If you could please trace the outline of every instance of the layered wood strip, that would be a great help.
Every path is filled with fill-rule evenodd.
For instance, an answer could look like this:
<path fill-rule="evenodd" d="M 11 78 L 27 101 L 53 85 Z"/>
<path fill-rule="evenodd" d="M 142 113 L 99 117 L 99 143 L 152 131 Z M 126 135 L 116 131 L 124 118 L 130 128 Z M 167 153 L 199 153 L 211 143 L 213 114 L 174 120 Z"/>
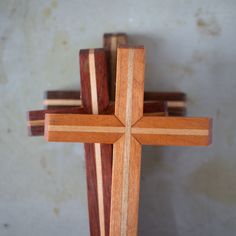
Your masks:
<path fill-rule="evenodd" d="M 157 107 L 159 102 L 166 102 L 167 108 L 167 114 L 170 116 L 184 116 L 186 113 L 186 96 L 184 93 L 178 92 L 145 92 L 144 95 L 144 112 L 147 113 L 151 113 L 152 108 L 154 110 L 153 113 L 154 116 L 156 111 L 157 112 L 158 112 Z M 49 109 L 56 109 L 70 107 L 77 107 L 79 103 L 83 105 L 80 106 L 84 106 L 82 101 L 78 96 L 78 95 L 76 91 L 60 91 L 59 90 L 57 95 L 57 91 L 53 91 L 53 94 L 51 95 L 50 96 L 52 100 L 56 100 L 58 106 L 52 106 L 52 102 L 48 102 L 51 104 L 48 108 Z M 106 114 L 111 114 L 114 109 L 114 104 L 115 103 L 111 102 L 107 108 L 104 112 Z M 64 99 L 67 93 L 69 93 L 70 92 L 72 94 L 70 99 Z M 50 98 L 47 98 L 47 93 L 51 91 L 47 91 L 45 96 L 48 101 L 50 101 Z M 54 93 L 57 99 L 52 98 Z M 162 115 L 161 113 L 159 114 L 157 113 L 157 115 Z M 76 94 L 74 98 L 73 94 Z M 64 92 L 66 93 L 64 96 Z"/>
<path fill-rule="evenodd" d="M 46 91 L 44 96 L 44 100 L 43 103 L 47 110 L 48 109 L 57 109 L 71 107 L 77 107 L 82 105 L 80 93 L 80 91 L 76 91 L 67 90 L 63 91 Z"/>
<path fill-rule="evenodd" d="M 66 113 L 69 114 L 83 114 L 85 109 L 77 107 L 70 108 L 66 107 L 68 108 L 63 108 L 51 110 L 40 110 L 30 111 L 27 113 L 28 127 L 28 135 L 31 136 L 43 136 L 44 134 L 44 128 L 45 114 L 50 114 L 48 113 L 55 114 L 53 113 L 60 114 Z"/>
<path fill-rule="evenodd" d="M 186 94 L 181 92 L 144 92 L 144 100 L 147 101 L 167 101 L 168 113 L 170 116 L 182 116 L 186 115 Z"/>

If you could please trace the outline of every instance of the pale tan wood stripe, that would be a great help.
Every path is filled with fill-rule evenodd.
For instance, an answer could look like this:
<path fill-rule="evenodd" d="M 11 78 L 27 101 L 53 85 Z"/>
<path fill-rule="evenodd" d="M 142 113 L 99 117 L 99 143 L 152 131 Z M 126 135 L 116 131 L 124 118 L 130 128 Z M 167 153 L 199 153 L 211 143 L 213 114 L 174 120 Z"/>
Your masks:
<path fill-rule="evenodd" d="M 94 144 L 95 152 L 95 164 L 96 170 L 97 188 L 98 206 L 99 216 L 100 232 L 100 236 L 105 236 L 105 218 L 103 194 L 103 184 L 102 173 L 101 152 L 101 146 L 98 142 Z M 89 52 L 89 68 L 91 95 L 92 110 L 92 114 L 98 114 L 98 101 L 97 88 L 96 73 L 95 60 L 94 49 L 90 49 Z"/>
<path fill-rule="evenodd" d="M 115 51 L 116 53 L 117 45 L 117 36 L 112 36 L 111 39 L 111 51 L 114 52 Z"/>
<path fill-rule="evenodd" d="M 182 108 L 186 107 L 186 102 L 182 101 L 167 101 L 167 106 L 172 108 L 177 107 L 175 108 L 179 107 L 177 108 Z"/>
<path fill-rule="evenodd" d="M 133 70 L 134 50 L 129 48 L 128 63 L 127 89 L 126 106 L 125 128 L 124 153 L 124 164 L 123 166 L 124 170 L 123 179 L 123 183 L 122 190 L 123 188 L 122 197 L 122 206 L 121 211 L 122 209 L 121 215 L 122 213 L 121 224 L 121 235 L 126 235 L 127 227 L 128 205 L 128 201 L 129 179 L 129 167 L 130 157 L 131 135 L 132 113 L 132 101 L 133 79 Z"/>
<path fill-rule="evenodd" d="M 192 136 L 190 135 L 197 136 L 208 136 L 209 134 L 209 130 L 199 129 L 177 129 L 159 128 L 132 128 L 132 134 L 138 134 L 163 135 L 183 135 Z"/>
<path fill-rule="evenodd" d="M 89 67 L 90 83 L 91 93 L 92 109 L 92 113 L 94 114 L 98 114 L 98 102 L 97 89 L 96 76 L 95 59 L 94 53 L 94 49 L 90 49 L 89 52 Z"/>
<path fill-rule="evenodd" d="M 95 149 L 95 153 L 96 171 L 97 182 L 98 198 L 99 218 L 100 228 L 100 234 L 101 236 L 105 236 L 105 221 L 104 208 L 103 189 L 103 184 L 102 173 L 101 150 L 101 146 L 99 143 L 95 143 L 94 145 Z"/>
<path fill-rule="evenodd" d="M 48 125 L 48 131 L 59 132 L 85 132 L 94 133 L 124 133 L 125 129 L 124 127 L 110 127 L 92 126 L 75 126 L 57 125 Z"/>
<path fill-rule="evenodd" d="M 79 99 L 46 99 L 43 101 L 43 105 L 48 106 L 81 106 L 82 104 L 81 100 Z"/>
<path fill-rule="evenodd" d="M 32 121 L 28 121 L 28 126 L 44 126 L 44 120 L 30 120 Z"/>

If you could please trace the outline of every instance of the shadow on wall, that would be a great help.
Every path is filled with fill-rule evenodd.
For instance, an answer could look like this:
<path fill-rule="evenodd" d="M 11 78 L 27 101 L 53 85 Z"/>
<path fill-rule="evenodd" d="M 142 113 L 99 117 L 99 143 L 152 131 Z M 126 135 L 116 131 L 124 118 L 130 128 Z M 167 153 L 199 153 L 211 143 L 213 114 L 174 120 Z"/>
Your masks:
<path fill-rule="evenodd" d="M 141 180 L 139 218 L 139 235 L 146 235 L 148 231 L 149 236 L 163 235 L 174 236 L 178 236 L 174 214 L 171 202 L 172 189 L 171 182 L 166 177 L 165 172 L 167 168 L 169 168 L 164 159 L 164 148 L 143 146 L 141 173 Z M 162 48 L 163 39 L 157 40 L 156 37 L 140 35 L 129 35 L 129 44 L 144 45 L 146 49 L 146 69 L 145 88 L 156 91 L 159 86 L 159 81 L 164 80 L 164 75 L 158 65 L 158 58 L 165 57 L 159 49 Z M 173 89 L 174 85 L 172 85 L 169 90 Z"/>

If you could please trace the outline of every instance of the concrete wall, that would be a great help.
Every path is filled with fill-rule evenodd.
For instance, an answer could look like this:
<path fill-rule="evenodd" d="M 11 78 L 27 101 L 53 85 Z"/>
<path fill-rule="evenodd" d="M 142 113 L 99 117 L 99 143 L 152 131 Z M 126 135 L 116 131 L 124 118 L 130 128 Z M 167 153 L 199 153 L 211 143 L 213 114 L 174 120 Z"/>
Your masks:
<path fill-rule="evenodd" d="M 235 123 L 236 115 L 235 103 L 236 99 L 236 49 L 235 45 L 236 31 L 236 2 L 232 0 L 194 0 L 111 1 L 9 0 L 0 0 L 0 7 L 0 129 L 0 235 L 9 236 L 89 235 L 83 146 L 79 144 L 47 143 L 41 138 L 27 138 L 26 110 L 41 108 L 44 90 L 79 88 L 78 52 L 80 48 L 102 47 L 102 33 L 122 31 L 129 33 L 132 42 L 146 45 L 147 51 L 147 66 L 145 88 L 151 90 L 181 90 L 188 94 L 188 114 L 192 116 L 212 116 L 214 120 L 214 144 L 208 148 L 150 147 L 144 148 L 143 154 L 141 188 L 141 201 L 139 223 L 139 235 L 188 236 L 210 235 L 219 236 L 231 236 L 236 234 L 236 127 Z"/>

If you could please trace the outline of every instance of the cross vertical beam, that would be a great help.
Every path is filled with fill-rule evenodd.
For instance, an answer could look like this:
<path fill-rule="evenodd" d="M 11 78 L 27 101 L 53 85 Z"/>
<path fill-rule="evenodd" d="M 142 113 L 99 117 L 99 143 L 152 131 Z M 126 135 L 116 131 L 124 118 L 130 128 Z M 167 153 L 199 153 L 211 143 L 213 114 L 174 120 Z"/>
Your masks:
<path fill-rule="evenodd" d="M 118 50 L 117 59 L 117 82 L 116 93 L 115 116 L 125 125 L 125 132 L 121 139 L 114 144 L 113 159 L 112 193 L 111 211 L 110 230 L 110 236 L 131 234 L 136 235 L 138 215 L 139 189 L 141 154 L 141 146 L 131 135 L 131 127 L 142 117 L 143 111 L 144 72 L 144 68 L 145 52 L 143 47 L 137 48 L 127 48 L 123 47 Z M 122 150 L 121 146 L 125 147 Z"/>
<path fill-rule="evenodd" d="M 109 236 L 109 231 L 110 207 L 112 159 L 112 145 L 108 144 L 103 144 L 97 143 L 93 144 L 89 143 L 84 143 L 85 153 L 86 168 L 87 182 L 88 203 L 90 223 L 90 234 L 96 236 Z M 80 59 L 81 90 L 82 94 L 82 102 L 85 113 L 90 114 L 100 114 L 104 112 L 109 104 L 108 89 L 107 80 L 108 82 L 108 76 L 106 54 L 104 49 L 89 49 L 85 50 L 81 50 L 79 55 Z"/>

